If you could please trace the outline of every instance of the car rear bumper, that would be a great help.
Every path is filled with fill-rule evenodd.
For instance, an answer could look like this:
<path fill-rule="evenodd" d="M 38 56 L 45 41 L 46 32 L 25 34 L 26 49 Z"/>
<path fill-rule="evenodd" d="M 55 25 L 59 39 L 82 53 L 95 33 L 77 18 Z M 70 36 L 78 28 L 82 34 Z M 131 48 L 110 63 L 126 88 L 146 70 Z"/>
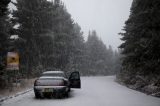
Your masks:
<path fill-rule="evenodd" d="M 62 89 L 68 87 L 66 86 L 34 86 L 35 89 L 42 89 L 49 88 L 58 89 Z"/>
<path fill-rule="evenodd" d="M 34 92 L 42 96 L 46 94 L 62 94 L 62 95 L 67 93 L 69 90 L 70 89 L 66 86 L 34 86 Z"/>

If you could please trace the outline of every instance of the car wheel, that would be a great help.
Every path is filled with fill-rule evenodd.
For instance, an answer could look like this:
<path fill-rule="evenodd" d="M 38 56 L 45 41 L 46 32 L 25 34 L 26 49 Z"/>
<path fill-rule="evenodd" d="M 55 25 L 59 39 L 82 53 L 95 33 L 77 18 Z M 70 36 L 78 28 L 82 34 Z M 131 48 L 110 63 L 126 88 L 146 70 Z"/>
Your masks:
<path fill-rule="evenodd" d="M 64 96 L 67 97 L 69 97 L 69 92 L 66 92 Z"/>
<path fill-rule="evenodd" d="M 35 98 L 37 99 L 41 98 L 40 94 L 39 94 L 35 92 Z"/>
<path fill-rule="evenodd" d="M 70 86 L 68 89 L 68 92 L 72 91 L 71 90 Z"/>

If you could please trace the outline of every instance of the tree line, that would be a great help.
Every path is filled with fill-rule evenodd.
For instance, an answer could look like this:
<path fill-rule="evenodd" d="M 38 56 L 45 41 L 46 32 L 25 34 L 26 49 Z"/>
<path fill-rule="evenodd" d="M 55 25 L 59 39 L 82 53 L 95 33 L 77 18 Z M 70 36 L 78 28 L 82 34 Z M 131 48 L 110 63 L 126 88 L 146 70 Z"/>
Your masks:
<path fill-rule="evenodd" d="M 158 0 L 133 0 L 132 6 L 131 6 L 129 19 L 125 22 L 124 32 L 119 34 L 122 35 L 122 40 L 125 42 L 120 45 L 120 47 L 122 50 L 122 68 L 118 75 L 118 79 L 125 84 L 130 87 L 153 95 L 160 96 L 160 17 L 160 1 Z"/>
<path fill-rule="evenodd" d="M 118 49 L 117 51 L 113 50 L 111 46 L 107 47 L 99 37 L 95 30 L 89 32 L 87 41 L 84 40 L 84 35 L 82 31 L 80 26 L 72 19 L 65 6 L 63 2 L 59 0 L 50 1 L 44 0 L 17 0 L 16 2 L 12 2 L 9 0 L 1 0 L 0 3 L 0 29 L 1 27 L 0 34 L 1 34 L 0 41 L 0 46 L 1 52 L 0 59 L 0 87 L 6 86 L 10 77 L 16 75 L 20 78 L 30 78 L 35 77 L 41 74 L 45 70 L 62 70 L 66 72 L 79 71 L 83 75 L 111 75 L 115 74 L 117 70 L 121 67 L 119 59 L 120 55 Z M 6 71 L 6 54 L 10 51 L 18 51 L 20 58 L 20 71 L 15 71 L 12 76 L 12 71 Z M 16 9 L 9 11 L 7 7 L 10 2 L 15 5 Z M 18 35 L 18 39 L 9 39 L 13 35 Z"/>

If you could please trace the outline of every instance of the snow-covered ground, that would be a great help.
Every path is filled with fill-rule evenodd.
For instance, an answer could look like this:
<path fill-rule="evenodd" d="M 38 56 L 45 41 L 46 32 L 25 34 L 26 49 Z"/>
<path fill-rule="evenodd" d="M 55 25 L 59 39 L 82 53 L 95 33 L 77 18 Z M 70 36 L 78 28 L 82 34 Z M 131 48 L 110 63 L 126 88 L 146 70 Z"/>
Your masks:
<path fill-rule="evenodd" d="M 3 102 L 2 105 L 3 106 L 160 106 L 160 98 L 153 97 L 127 88 L 121 85 L 120 85 L 114 81 L 115 77 L 113 76 L 109 76 L 111 77 L 82 77 L 82 89 L 74 89 L 71 93 L 69 98 L 59 99 L 36 99 L 35 100 L 33 91 L 29 92 L 25 94 Z"/>

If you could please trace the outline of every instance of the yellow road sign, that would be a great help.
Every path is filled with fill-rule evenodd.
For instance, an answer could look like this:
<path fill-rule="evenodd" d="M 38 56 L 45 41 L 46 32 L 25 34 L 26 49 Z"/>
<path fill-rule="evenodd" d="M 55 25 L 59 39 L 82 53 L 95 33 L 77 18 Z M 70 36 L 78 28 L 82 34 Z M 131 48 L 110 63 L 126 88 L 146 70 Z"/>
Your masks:
<path fill-rule="evenodd" d="M 19 70 L 19 54 L 16 52 L 8 52 L 7 55 L 7 70 Z"/>

